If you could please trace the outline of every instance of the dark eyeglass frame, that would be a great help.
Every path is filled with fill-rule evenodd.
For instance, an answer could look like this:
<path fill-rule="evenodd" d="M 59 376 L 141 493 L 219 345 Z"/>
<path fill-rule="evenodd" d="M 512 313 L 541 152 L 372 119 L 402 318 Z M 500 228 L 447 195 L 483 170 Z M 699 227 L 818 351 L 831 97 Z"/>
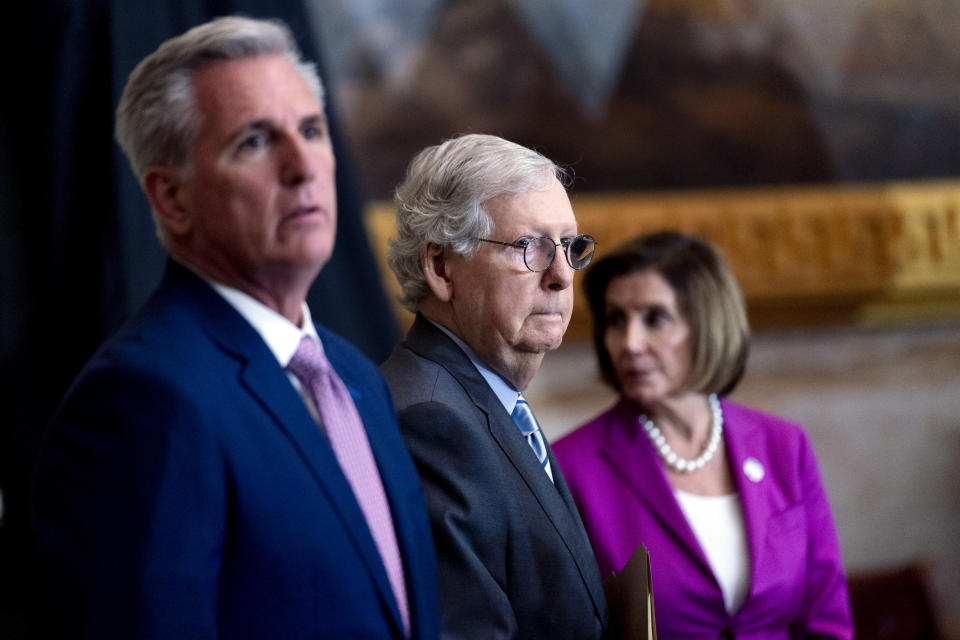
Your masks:
<path fill-rule="evenodd" d="M 556 247 L 563 247 L 563 252 L 568 265 L 575 270 L 583 269 L 589 265 L 596 253 L 598 242 L 591 236 L 587 234 L 579 234 L 575 237 L 561 238 L 559 243 L 555 243 L 550 236 L 530 237 L 523 237 L 513 242 L 505 242 L 482 238 L 474 238 L 479 241 L 520 249 L 523 249 L 524 264 L 529 271 L 536 273 L 544 272 L 551 267 L 556 256 Z M 531 267 L 527 259 L 527 248 L 535 245 L 535 241 L 548 241 L 552 246 L 549 262 L 543 269 L 535 269 Z M 574 266 L 570 259 L 569 248 L 577 239 L 584 239 L 592 242 L 593 250 L 587 260 L 579 266 Z"/>

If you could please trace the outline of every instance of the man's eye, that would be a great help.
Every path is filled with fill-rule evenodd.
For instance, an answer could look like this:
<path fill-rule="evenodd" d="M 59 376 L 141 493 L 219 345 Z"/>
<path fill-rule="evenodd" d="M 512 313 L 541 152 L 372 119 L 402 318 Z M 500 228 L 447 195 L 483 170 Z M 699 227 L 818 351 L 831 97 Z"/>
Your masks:
<path fill-rule="evenodd" d="M 241 151 L 246 150 L 254 150 L 262 148 L 266 142 L 266 136 L 262 133 L 257 133 L 244 138 L 240 143 L 238 147 Z"/>
<path fill-rule="evenodd" d="M 314 124 L 304 126 L 300 134 L 306 139 L 310 140 L 323 138 L 325 134 L 325 130 L 322 126 Z"/>
<path fill-rule="evenodd" d="M 523 237 L 519 239 L 514 243 L 514 247 L 525 249 L 531 245 L 531 239 L 527 237 Z"/>

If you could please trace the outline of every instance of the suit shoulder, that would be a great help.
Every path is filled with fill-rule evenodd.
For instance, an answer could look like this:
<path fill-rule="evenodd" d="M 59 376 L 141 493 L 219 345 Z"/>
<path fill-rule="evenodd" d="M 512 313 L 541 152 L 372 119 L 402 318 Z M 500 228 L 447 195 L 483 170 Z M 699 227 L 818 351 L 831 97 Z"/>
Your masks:
<path fill-rule="evenodd" d="M 435 401 L 443 403 L 445 399 L 449 400 L 450 393 L 466 395 L 464 391 L 452 375 L 438 363 L 418 355 L 402 344 L 396 347 L 388 359 L 381 365 L 380 369 L 389 386 L 398 410 L 416 404 Z"/>
<path fill-rule="evenodd" d="M 752 428 L 761 429 L 767 437 L 782 440 L 796 441 L 806 439 L 806 435 L 802 427 L 797 423 L 777 415 L 731 402 L 723 399 L 721 405 L 725 422 L 732 424 L 741 425 L 746 428 Z"/>
<path fill-rule="evenodd" d="M 489 447 L 488 417 L 475 403 L 460 381 L 442 366 L 435 362 L 417 355 L 400 345 L 381 367 L 391 392 L 397 412 L 401 430 L 410 448 L 415 451 L 423 448 L 447 450 L 447 455 L 461 455 L 466 450 L 473 450 L 476 456 Z M 474 445 L 465 445 L 470 440 Z"/>
<path fill-rule="evenodd" d="M 195 365 L 212 362 L 212 342 L 204 334 L 199 324 L 176 310 L 165 307 L 153 308 L 148 307 L 133 317 L 120 330 L 101 345 L 80 371 L 75 381 L 79 382 L 88 378 L 109 375 L 132 382 L 138 379 L 157 381 L 167 378 L 173 386 L 179 381 L 188 385 L 192 378 L 203 376 L 203 369 Z"/>
<path fill-rule="evenodd" d="M 579 458 L 590 455 L 603 442 L 607 439 L 610 429 L 617 427 L 619 411 L 617 404 L 585 423 L 577 427 L 571 432 L 551 443 L 554 453 L 563 466 Z"/>
<path fill-rule="evenodd" d="M 189 327 L 180 327 L 184 331 L 177 331 L 175 325 L 170 332 L 143 330 L 131 325 L 103 344 L 83 367 L 62 399 L 57 413 L 61 414 L 69 407 L 84 407 L 100 412 L 128 410 L 133 414 L 151 415 L 154 410 L 172 411 L 174 406 L 184 408 L 198 400 L 198 390 L 208 388 L 215 383 L 214 370 L 225 376 L 238 365 L 226 358 L 201 333 L 188 337 Z"/>
<path fill-rule="evenodd" d="M 772 414 L 727 402 L 723 402 L 724 422 L 729 425 L 730 436 L 744 456 L 757 455 L 777 485 L 791 491 L 803 485 L 803 479 L 818 475 L 815 449 L 809 436 L 799 424 Z"/>
<path fill-rule="evenodd" d="M 223 386 L 218 382 L 238 370 L 240 363 L 222 350 L 211 335 L 204 312 L 182 301 L 181 297 L 162 288 L 94 353 L 76 377 L 60 404 L 91 407 L 102 397 L 106 399 L 103 404 L 116 408 L 131 405 L 134 398 L 142 405 L 141 415 L 149 415 L 149 406 L 169 405 L 172 398 L 180 400 L 177 406 L 186 407 L 196 401 L 201 389 L 218 389 Z"/>

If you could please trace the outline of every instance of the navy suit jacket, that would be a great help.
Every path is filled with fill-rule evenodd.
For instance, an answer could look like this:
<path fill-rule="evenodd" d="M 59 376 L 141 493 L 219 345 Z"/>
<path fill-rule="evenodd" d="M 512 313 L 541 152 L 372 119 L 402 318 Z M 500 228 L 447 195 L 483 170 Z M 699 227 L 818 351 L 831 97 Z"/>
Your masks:
<path fill-rule="evenodd" d="M 49 562 L 66 634 L 93 638 L 402 638 L 402 625 L 390 584 L 363 515 L 327 441 L 269 348 L 245 319 L 194 273 L 171 261 L 162 284 L 143 310 L 86 365 L 55 414 L 39 460 L 34 486 L 34 526 L 39 549 Z M 400 435 L 388 390 L 375 366 L 340 337 L 317 327 L 328 358 L 352 394 L 370 440 L 391 508 L 405 571 L 413 638 L 434 638 L 437 634 L 436 564 L 421 485 Z"/>
<path fill-rule="evenodd" d="M 578 511 L 555 458 L 547 445 L 554 478 L 553 484 L 514 422 L 466 354 L 446 335 L 419 314 L 405 339 L 381 367 L 395 398 L 402 432 L 423 480 L 438 557 L 442 638 L 586 640 L 599 639 L 607 633 L 608 611 L 597 566 Z"/>

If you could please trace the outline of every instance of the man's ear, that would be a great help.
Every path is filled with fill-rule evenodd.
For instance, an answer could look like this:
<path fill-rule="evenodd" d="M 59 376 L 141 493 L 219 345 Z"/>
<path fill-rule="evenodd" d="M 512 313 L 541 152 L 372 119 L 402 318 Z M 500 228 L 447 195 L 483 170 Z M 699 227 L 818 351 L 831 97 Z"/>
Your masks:
<path fill-rule="evenodd" d="M 452 299 L 454 291 L 453 282 L 448 273 L 448 265 L 444 253 L 444 247 L 429 242 L 421 248 L 420 255 L 421 266 L 428 286 L 435 297 L 442 302 L 448 302 Z"/>
<path fill-rule="evenodd" d="M 193 221 L 189 209 L 185 204 L 185 193 L 183 182 L 177 171 L 167 167 L 151 167 L 147 172 L 144 179 L 144 191 L 161 224 L 172 237 L 182 236 L 188 233 L 192 227 Z"/>

